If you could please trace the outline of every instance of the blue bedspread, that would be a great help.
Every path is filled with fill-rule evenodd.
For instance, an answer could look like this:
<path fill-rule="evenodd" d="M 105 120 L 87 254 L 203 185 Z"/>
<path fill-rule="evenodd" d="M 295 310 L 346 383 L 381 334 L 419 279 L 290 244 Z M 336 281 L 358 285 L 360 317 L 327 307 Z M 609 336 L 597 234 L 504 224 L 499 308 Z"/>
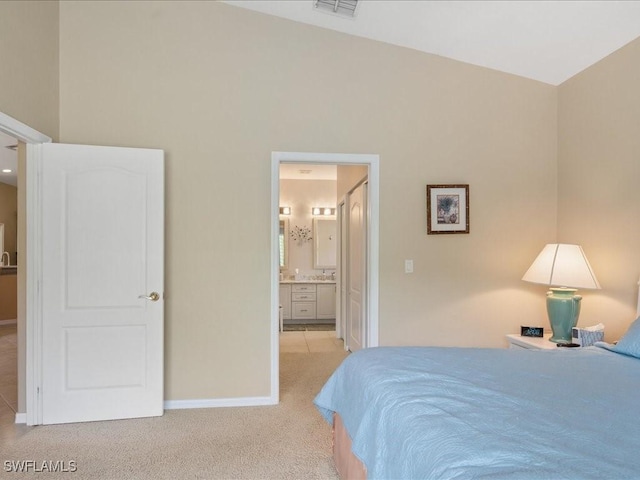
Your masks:
<path fill-rule="evenodd" d="M 381 347 L 363 350 L 349 356 L 327 382 L 314 402 L 327 421 L 331 423 L 333 411 L 339 413 L 352 440 L 352 451 L 366 466 L 369 479 L 640 479 L 640 360 L 595 347 L 549 350 L 450 348 L 428 347 Z"/>

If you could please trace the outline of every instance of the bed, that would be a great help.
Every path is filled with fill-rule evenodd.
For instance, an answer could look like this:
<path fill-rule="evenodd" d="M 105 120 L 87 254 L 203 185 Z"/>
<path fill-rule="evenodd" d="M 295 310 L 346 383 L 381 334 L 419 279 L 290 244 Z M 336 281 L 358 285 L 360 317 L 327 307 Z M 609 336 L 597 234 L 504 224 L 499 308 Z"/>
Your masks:
<path fill-rule="evenodd" d="M 349 356 L 329 379 L 314 401 L 324 418 L 334 425 L 334 459 L 341 478 L 404 479 L 640 479 L 640 317 L 616 346 L 601 343 L 590 347 L 547 350 L 417 347 L 379 347 L 359 351 Z"/>

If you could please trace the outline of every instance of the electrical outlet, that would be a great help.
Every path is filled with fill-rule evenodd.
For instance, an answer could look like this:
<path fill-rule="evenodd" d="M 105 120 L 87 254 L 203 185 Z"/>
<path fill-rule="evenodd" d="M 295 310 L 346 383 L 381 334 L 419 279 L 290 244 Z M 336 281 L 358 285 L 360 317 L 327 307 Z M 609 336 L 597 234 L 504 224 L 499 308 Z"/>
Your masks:
<path fill-rule="evenodd" d="M 413 261 L 414 260 L 408 259 L 406 260 L 405 261 L 405 273 L 413 273 L 414 270 Z"/>

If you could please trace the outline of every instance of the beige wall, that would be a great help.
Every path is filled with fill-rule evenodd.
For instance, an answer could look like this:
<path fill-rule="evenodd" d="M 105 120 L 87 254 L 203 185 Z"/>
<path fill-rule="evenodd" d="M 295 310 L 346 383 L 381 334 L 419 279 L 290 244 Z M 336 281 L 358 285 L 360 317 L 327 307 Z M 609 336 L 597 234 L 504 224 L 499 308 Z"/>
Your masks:
<path fill-rule="evenodd" d="M 558 235 L 561 242 L 582 244 L 602 287 L 598 292 L 583 292 L 584 296 L 580 324 L 588 326 L 602 321 L 606 327 L 606 338 L 610 341 L 617 340 L 635 317 L 638 278 L 640 274 L 640 169 L 640 39 L 638 39 L 561 85 L 559 89 L 559 164 Z"/>
<path fill-rule="evenodd" d="M 309 228 L 313 233 L 313 216 L 310 209 L 315 206 L 324 206 L 336 208 L 336 180 L 303 180 L 281 179 L 280 184 L 280 205 L 292 207 L 292 215 L 280 217 L 289 219 L 291 231 L 296 226 Z M 314 270 L 313 265 L 313 240 L 300 244 L 289 237 L 289 255 L 288 269 L 282 272 L 289 275 L 294 274 L 296 267 L 301 275 L 314 275 L 322 273 L 322 270 Z"/>
<path fill-rule="evenodd" d="M 8 115 L 53 138 L 58 137 L 58 39 L 59 27 L 58 14 L 59 6 L 57 1 L 0 1 L 0 112 Z"/>
<path fill-rule="evenodd" d="M 0 223 L 4 223 L 4 250 L 10 254 L 12 265 L 16 263 L 17 241 L 17 188 L 8 184 L 0 183 Z"/>
<path fill-rule="evenodd" d="M 166 399 L 180 399 L 269 395 L 269 381 L 270 249 L 270 152 L 287 151 L 375 153 L 380 155 L 380 343 L 405 344 L 505 346 L 504 334 L 516 331 L 521 323 L 544 323 L 543 289 L 525 285 L 519 280 L 541 247 L 556 237 L 557 96 L 555 87 L 434 56 L 255 13 L 215 2 L 61 2 L 60 13 L 60 137 L 65 142 L 164 148 L 167 160 L 166 201 Z M 469 183 L 471 187 L 471 235 L 426 236 L 425 189 L 426 183 Z M 406 257 L 415 261 L 415 274 L 402 273 Z M 334 89 L 336 79 L 344 79 L 342 89 Z"/>

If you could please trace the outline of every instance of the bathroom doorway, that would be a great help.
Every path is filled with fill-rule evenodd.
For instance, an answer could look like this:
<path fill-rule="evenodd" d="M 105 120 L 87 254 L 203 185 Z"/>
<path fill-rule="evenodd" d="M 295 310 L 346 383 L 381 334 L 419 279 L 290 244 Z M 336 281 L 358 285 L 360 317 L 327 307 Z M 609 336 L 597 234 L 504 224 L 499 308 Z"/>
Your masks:
<path fill-rule="evenodd" d="M 361 315 L 358 347 L 378 346 L 378 255 L 379 159 L 377 155 L 274 152 L 272 158 L 272 308 L 271 366 L 272 398 L 277 403 L 279 393 L 280 306 L 284 303 L 291 323 L 306 316 L 317 318 L 318 298 L 318 287 L 324 290 L 333 288 L 333 314 L 336 326 L 330 333 L 334 339 L 341 338 L 347 339 L 345 346 L 349 349 L 349 312 L 359 311 Z M 345 247 L 342 243 L 344 223 L 344 204 L 352 191 L 358 187 L 365 189 L 368 200 L 365 204 L 361 202 L 362 254 L 361 260 L 365 274 L 361 276 L 363 294 L 360 298 L 359 308 L 346 309 L 341 305 L 345 300 L 350 302 L 349 289 L 344 281 L 348 276 L 349 265 L 343 262 Z M 291 195 L 300 190 L 287 179 L 282 181 L 290 184 L 281 184 L 281 169 L 298 171 L 315 170 L 334 171 L 334 184 L 325 193 L 313 192 L 314 188 L 301 188 L 309 192 L 305 201 L 295 200 Z M 336 230 L 329 233 L 336 245 L 336 265 L 325 265 L 315 262 L 313 240 L 316 231 L 323 231 L 318 227 L 320 219 L 332 219 Z M 289 225 L 284 230 L 289 233 L 288 261 L 282 269 L 281 258 L 283 249 L 282 220 Z M 288 288 L 307 288 L 308 292 L 293 292 Z M 320 298 L 321 305 L 326 297 L 321 291 Z M 289 190 L 288 194 L 281 196 L 281 191 Z M 287 304 L 287 298 L 294 301 Z M 347 296 L 342 295 L 346 288 Z M 309 334 L 315 336 L 323 334 Z"/>
<path fill-rule="evenodd" d="M 280 353 L 316 353 L 343 352 L 344 346 L 342 336 L 336 334 L 337 251 L 338 247 L 336 211 L 338 165 L 281 163 L 279 181 L 280 268 L 279 299 L 281 312 Z M 363 169 L 366 175 L 366 165 Z"/>

